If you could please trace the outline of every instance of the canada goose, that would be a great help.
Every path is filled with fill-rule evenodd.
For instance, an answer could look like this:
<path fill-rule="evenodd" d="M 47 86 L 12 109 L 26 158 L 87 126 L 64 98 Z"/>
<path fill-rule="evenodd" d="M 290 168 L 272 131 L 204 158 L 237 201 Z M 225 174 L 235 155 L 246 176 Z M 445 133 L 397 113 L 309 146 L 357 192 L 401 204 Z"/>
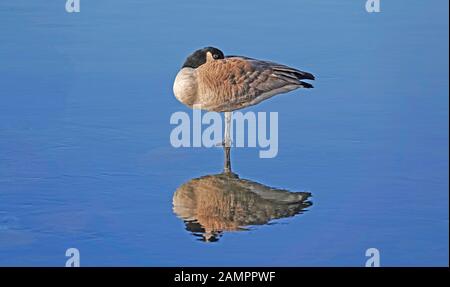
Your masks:
<path fill-rule="evenodd" d="M 290 217 L 300 214 L 313 204 L 310 200 L 311 192 L 291 192 L 287 190 L 274 188 L 249 180 L 239 178 L 236 174 L 230 173 L 209 175 L 193 179 L 181 185 L 173 195 L 173 212 L 184 221 L 187 230 L 204 241 L 217 241 L 223 232 L 247 230 L 248 225 L 264 225 L 273 220 Z"/>
<path fill-rule="evenodd" d="M 314 88 L 311 84 L 307 83 L 301 80 L 314 80 L 315 78 L 312 74 L 273 62 L 254 59 L 241 56 L 225 56 L 223 52 L 213 47 L 207 47 L 198 50 L 188 56 L 181 69 L 176 76 L 173 87 L 174 96 L 181 102 L 191 108 L 198 108 L 209 111 L 225 112 L 225 139 L 224 143 L 225 153 L 225 172 L 231 172 L 230 155 L 230 148 L 231 144 L 229 136 L 231 117 L 232 111 L 255 105 L 277 94 L 284 93 L 300 88 Z"/>

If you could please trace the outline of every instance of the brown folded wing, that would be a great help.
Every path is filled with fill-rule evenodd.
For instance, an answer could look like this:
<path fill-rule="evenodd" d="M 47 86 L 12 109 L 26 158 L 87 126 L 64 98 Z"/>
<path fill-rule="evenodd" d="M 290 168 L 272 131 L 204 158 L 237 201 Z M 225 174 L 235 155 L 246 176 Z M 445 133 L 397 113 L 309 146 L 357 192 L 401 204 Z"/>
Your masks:
<path fill-rule="evenodd" d="M 208 62 L 197 68 L 198 94 L 197 103 L 202 105 L 202 109 L 217 111 L 221 112 L 235 110 L 256 104 L 279 93 L 284 93 L 302 87 L 308 88 L 313 87 L 309 84 L 301 81 L 301 79 L 314 79 L 313 75 L 280 64 L 241 57 L 228 57 L 228 58 Z"/>

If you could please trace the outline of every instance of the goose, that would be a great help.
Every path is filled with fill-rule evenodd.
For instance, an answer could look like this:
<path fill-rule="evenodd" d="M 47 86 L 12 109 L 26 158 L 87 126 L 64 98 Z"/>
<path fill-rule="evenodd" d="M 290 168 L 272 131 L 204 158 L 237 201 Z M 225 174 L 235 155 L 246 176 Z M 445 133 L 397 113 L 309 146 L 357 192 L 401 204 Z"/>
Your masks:
<path fill-rule="evenodd" d="M 301 88 L 310 89 L 314 86 L 301 80 L 315 80 L 314 75 L 288 66 L 269 61 L 255 59 L 243 56 L 225 56 L 222 51 L 214 47 L 205 47 L 194 52 L 188 56 L 180 70 L 177 74 L 173 86 L 173 92 L 177 100 L 190 108 L 199 109 L 208 111 L 221 112 L 225 113 L 225 139 L 223 144 L 225 153 L 224 173 L 231 173 L 230 149 L 231 145 L 230 134 L 231 115 L 233 111 L 255 105 L 278 94 L 286 93 Z"/>
<path fill-rule="evenodd" d="M 224 174 L 207 175 L 192 179 L 178 187 L 173 196 L 173 212 L 184 221 L 187 230 L 194 235 L 199 236 L 201 241 L 210 242 L 217 241 L 224 232 L 248 230 L 248 226 L 264 225 L 276 219 L 287 218 L 303 213 L 313 204 L 310 199 L 312 196 L 310 192 L 293 192 L 288 190 L 271 187 L 251 180 L 241 178 L 236 174 Z"/>

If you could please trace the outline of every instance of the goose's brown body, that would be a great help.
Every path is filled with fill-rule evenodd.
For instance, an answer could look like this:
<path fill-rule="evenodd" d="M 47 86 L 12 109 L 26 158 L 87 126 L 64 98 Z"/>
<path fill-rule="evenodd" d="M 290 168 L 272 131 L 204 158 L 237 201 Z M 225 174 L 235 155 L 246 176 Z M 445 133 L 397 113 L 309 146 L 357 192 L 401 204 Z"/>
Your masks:
<path fill-rule="evenodd" d="M 196 68 L 186 67 L 180 70 L 175 80 L 174 87 L 174 93 L 177 99 L 186 105 L 192 108 L 199 108 L 210 111 L 223 112 L 227 112 L 247 107 L 256 104 L 277 94 L 284 93 L 300 88 L 311 88 L 313 86 L 300 80 L 305 79 L 314 79 L 313 75 L 290 67 L 271 62 L 252 59 L 244 57 L 233 56 L 220 59 L 207 58 L 205 63 Z"/>

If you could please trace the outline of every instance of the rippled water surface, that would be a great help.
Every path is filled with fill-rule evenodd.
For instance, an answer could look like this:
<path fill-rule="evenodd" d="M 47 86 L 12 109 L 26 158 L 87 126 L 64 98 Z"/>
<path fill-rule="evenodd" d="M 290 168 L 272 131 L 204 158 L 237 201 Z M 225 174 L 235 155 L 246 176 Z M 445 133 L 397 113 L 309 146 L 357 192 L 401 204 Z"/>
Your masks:
<path fill-rule="evenodd" d="M 381 252 L 381 265 L 448 265 L 448 1 L 382 1 L 382 13 L 366 13 L 364 0 L 328 1 L 233 1 L 229 3 L 208 1 L 81 0 L 81 13 L 65 13 L 64 1 L 0 1 L 0 265 L 65 266 L 65 250 L 71 246 L 80 249 L 82 266 L 135 265 L 155 266 L 220 265 L 365 266 L 365 250 L 373 246 Z M 273 98 L 246 111 L 279 112 L 279 153 L 274 159 L 260 159 L 256 148 L 232 149 L 233 170 L 238 176 L 222 176 L 223 153 L 220 148 L 175 149 L 170 144 L 170 116 L 177 111 L 192 112 L 174 98 L 172 91 L 173 80 L 185 57 L 194 50 L 207 45 L 217 46 L 227 54 L 243 55 L 281 62 L 316 74 L 315 89 L 297 91 Z"/>

